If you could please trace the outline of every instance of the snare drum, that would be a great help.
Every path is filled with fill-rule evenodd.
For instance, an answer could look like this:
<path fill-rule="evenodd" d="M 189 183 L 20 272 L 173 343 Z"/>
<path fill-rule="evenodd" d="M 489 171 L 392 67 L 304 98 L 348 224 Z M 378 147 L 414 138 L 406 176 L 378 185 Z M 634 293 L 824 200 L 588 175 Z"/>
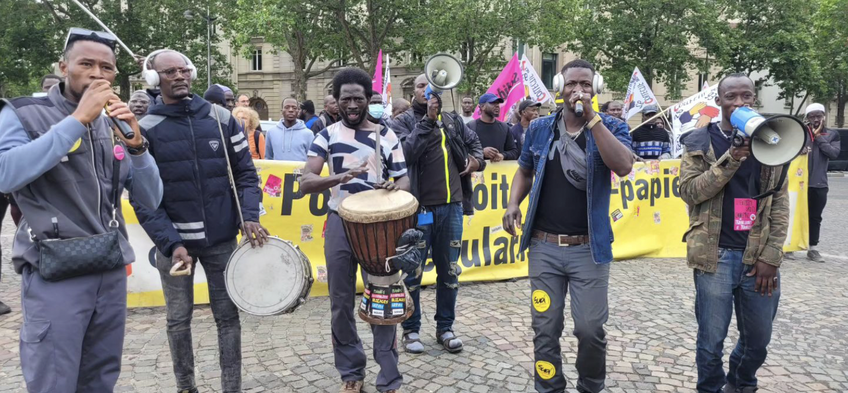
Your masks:
<path fill-rule="evenodd" d="M 361 319 L 374 325 L 390 325 L 399 323 L 410 317 L 414 310 L 414 305 L 402 280 L 401 273 L 387 261 L 396 255 L 397 242 L 403 232 L 415 226 L 415 219 L 419 203 L 410 193 L 403 191 L 369 190 L 349 196 L 342 201 L 338 214 L 342 219 L 347 239 L 356 259 L 362 268 L 368 275 L 367 282 L 358 313 Z"/>
<path fill-rule="evenodd" d="M 270 237 L 264 246 L 253 248 L 248 241 L 240 245 L 230 257 L 225 272 L 225 283 L 228 294 L 237 307 L 243 311 L 252 315 L 265 316 L 291 312 L 304 303 L 309 295 L 313 281 L 311 264 L 299 247 L 288 241 L 275 237 Z"/>

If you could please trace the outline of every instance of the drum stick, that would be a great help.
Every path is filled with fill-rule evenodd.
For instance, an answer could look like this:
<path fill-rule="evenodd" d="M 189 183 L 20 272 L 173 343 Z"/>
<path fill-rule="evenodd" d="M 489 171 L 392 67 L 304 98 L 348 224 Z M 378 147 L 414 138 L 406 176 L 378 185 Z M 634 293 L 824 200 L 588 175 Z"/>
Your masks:
<path fill-rule="evenodd" d="M 76 4 L 99 25 L 107 32 L 113 35 L 122 48 L 127 51 L 130 56 L 135 57 L 134 52 L 128 48 L 120 38 L 111 30 L 96 16 L 82 4 L 77 0 L 71 0 Z"/>
<path fill-rule="evenodd" d="M 375 145 L 376 163 L 377 177 L 378 179 L 377 184 L 382 183 L 382 177 L 383 171 L 382 167 L 381 144 L 381 127 L 378 123 L 375 136 L 376 146 Z"/>

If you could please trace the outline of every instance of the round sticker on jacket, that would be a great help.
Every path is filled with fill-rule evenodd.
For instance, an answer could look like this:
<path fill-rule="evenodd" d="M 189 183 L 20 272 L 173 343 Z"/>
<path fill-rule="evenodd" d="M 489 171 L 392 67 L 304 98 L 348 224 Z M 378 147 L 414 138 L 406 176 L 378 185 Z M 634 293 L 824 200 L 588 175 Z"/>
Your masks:
<path fill-rule="evenodd" d="M 117 160 L 122 161 L 125 157 L 125 152 L 124 148 L 120 145 L 115 145 L 113 149 L 114 156 Z"/>

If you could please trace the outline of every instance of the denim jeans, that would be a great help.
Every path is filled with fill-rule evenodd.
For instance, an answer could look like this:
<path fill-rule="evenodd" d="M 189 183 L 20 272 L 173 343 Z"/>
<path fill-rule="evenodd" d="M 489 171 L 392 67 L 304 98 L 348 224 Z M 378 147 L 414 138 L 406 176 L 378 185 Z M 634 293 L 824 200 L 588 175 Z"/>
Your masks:
<path fill-rule="evenodd" d="M 776 315 L 781 291 L 775 290 L 772 296 L 762 295 L 754 291 L 756 276 L 746 276 L 754 266 L 742 264 L 743 250 L 720 249 L 716 273 L 709 273 L 699 270 L 694 270 L 694 279 L 696 292 L 695 313 L 698 324 L 696 361 L 698 373 L 697 390 L 702 393 L 720 393 L 725 384 L 731 384 L 738 388 L 757 387 L 756 372 L 765 361 L 772 332 L 772 322 Z M 736 311 L 739 339 L 729 358 L 729 371 L 726 376 L 723 367 L 723 343 L 726 338 L 734 307 Z"/>
<path fill-rule="evenodd" d="M 241 330 L 238 309 L 231 300 L 226 291 L 224 272 L 228 261 L 236 246 L 235 240 L 203 249 L 187 249 L 194 262 L 202 265 L 207 278 L 210 303 L 218 331 L 219 359 L 221 370 L 222 391 L 226 393 L 241 392 Z M 157 251 L 157 267 L 160 273 L 167 309 L 167 332 L 178 390 L 195 388 L 193 345 L 192 347 L 191 322 L 194 303 L 194 274 L 197 269 L 192 269 L 192 275 L 175 277 L 170 275 L 171 259 Z"/>
<path fill-rule="evenodd" d="M 452 330 L 452 326 L 455 319 L 455 308 L 459 284 L 458 277 L 460 273 L 457 263 L 461 250 L 462 230 L 462 206 L 460 202 L 442 205 L 424 207 L 425 211 L 433 213 L 433 224 L 418 227 L 424 234 L 422 242 L 418 245 L 422 252 L 421 268 L 417 276 L 409 276 L 404 280 L 414 302 L 415 310 L 411 317 L 402 323 L 404 331 L 419 332 L 421 325 L 420 288 L 423 272 L 423 268 L 428 256 L 428 251 L 432 251 L 432 257 L 437 273 L 436 306 L 435 320 L 437 327 L 437 332 Z"/>
<path fill-rule="evenodd" d="M 528 255 L 529 273 L 531 288 L 531 311 L 534 334 L 535 388 L 540 393 L 563 393 L 566 388 L 566 379 L 562 370 L 562 354 L 560 341 L 564 328 L 564 309 L 567 291 L 571 293 L 570 308 L 574 326 L 573 334 L 579 340 L 575 365 L 578 372 L 577 390 L 581 392 L 598 393 L 605 388 L 606 358 L 606 343 L 604 326 L 608 318 L 608 296 L 610 264 L 595 264 L 588 244 L 565 247 L 532 238 Z"/>

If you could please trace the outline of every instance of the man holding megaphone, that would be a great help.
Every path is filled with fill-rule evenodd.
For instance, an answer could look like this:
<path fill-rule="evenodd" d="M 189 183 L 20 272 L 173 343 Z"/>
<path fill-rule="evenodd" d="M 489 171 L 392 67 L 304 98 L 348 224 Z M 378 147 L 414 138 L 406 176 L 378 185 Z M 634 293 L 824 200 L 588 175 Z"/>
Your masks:
<path fill-rule="evenodd" d="M 696 362 L 698 371 L 697 392 L 754 392 L 757 385 L 756 373 L 765 360 L 780 296 L 778 270 L 784 256 L 783 246 L 788 230 L 789 207 L 784 166 L 803 148 L 805 130 L 794 126 L 793 121 L 779 116 L 765 119 L 749 109 L 756 99 L 754 82 L 744 74 L 732 74 L 720 80 L 716 102 L 722 110 L 722 121 L 686 134 L 682 140 L 685 147 L 681 165 L 680 194 L 689 207 L 690 226 L 684 236 L 687 246 L 688 266 L 693 268 L 696 294 L 695 312 L 698 323 Z M 726 376 L 722 364 L 723 344 L 735 307 L 740 328 L 738 343 L 730 356 L 729 372 Z M 797 147 L 798 131 L 802 135 Z"/>

